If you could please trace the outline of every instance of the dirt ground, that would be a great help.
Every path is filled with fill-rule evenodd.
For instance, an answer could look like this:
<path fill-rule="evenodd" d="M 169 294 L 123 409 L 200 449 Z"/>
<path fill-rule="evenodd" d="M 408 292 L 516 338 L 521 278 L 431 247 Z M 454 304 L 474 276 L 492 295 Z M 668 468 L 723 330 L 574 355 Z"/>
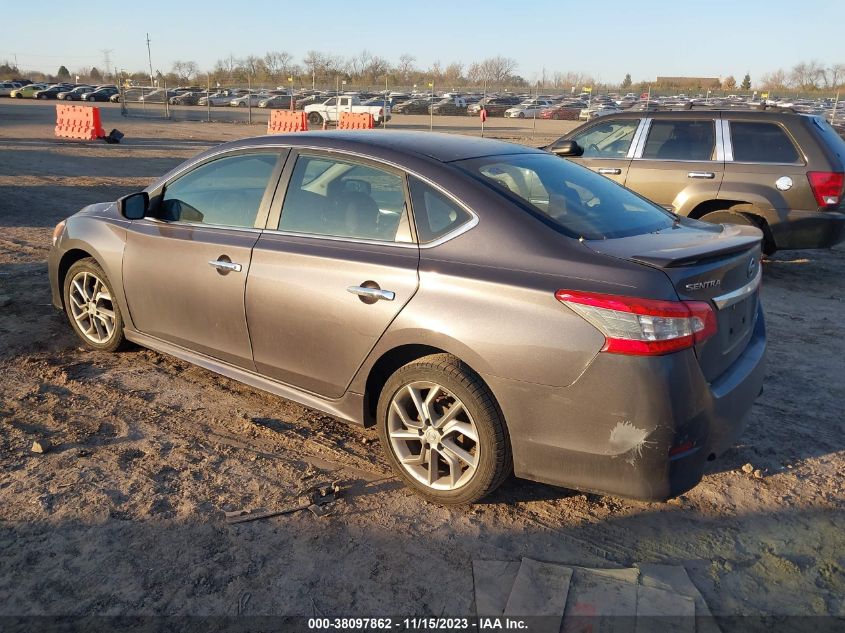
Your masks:
<path fill-rule="evenodd" d="M 421 501 L 391 477 L 374 432 L 345 425 L 329 417 L 160 354 L 139 348 L 113 355 L 82 350 L 64 317 L 50 306 L 46 261 L 53 225 L 85 205 L 129 193 L 205 147 L 227 139 L 263 133 L 261 126 L 122 120 L 116 110 L 106 110 L 104 123 L 127 134 L 120 146 L 54 139 L 50 106 L 0 103 L 0 615 L 466 615 L 474 613 L 472 559 L 532 559 L 609 568 L 644 561 L 684 565 L 716 615 L 845 615 L 845 435 L 842 320 L 845 315 L 845 249 L 779 253 L 764 263 L 763 294 L 769 332 L 769 367 L 765 387 L 739 445 L 710 466 L 702 484 L 667 505 L 629 502 L 511 479 L 489 499 L 471 507 L 444 509 Z M 222 512 L 245 507 L 281 508 L 308 483 L 336 478 L 351 482 L 350 491 L 327 518 L 304 512 L 238 525 L 226 525 Z M 498 122 L 493 135 L 540 145 L 566 130 L 566 122 L 546 122 L 532 139 L 530 122 Z M 443 128 L 477 134 L 474 122 L 441 120 Z M 48 438 L 54 447 L 44 455 L 29 451 L 38 438 Z M 425 125 L 424 117 L 405 117 L 406 125 Z M 748 462 L 759 474 L 741 471 Z"/>

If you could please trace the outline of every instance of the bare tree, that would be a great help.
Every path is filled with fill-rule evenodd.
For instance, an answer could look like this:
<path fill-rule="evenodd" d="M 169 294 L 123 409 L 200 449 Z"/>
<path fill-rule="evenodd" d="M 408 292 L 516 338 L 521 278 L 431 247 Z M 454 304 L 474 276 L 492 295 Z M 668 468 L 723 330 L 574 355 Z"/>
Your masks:
<path fill-rule="evenodd" d="M 463 79 L 463 64 L 459 62 L 452 62 L 447 66 L 443 72 L 443 80 L 448 83 L 454 86 L 460 84 Z"/>
<path fill-rule="evenodd" d="M 293 56 L 287 52 L 272 51 L 265 54 L 263 58 L 263 63 L 270 78 L 275 80 L 281 77 L 285 79 L 292 74 L 291 70 L 293 66 Z"/>
<path fill-rule="evenodd" d="M 845 81 L 845 63 L 838 63 L 830 66 L 827 71 L 828 84 L 830 88 L 839 88 Z"/>
<path fill-rule="evenodd" d="M 783 69 L 779 69 L 777 70 L 763 75 L 760 81 L 760 87 L 766 90 L 781 90 L 786 87 L 787 75 Z"/>
<path fill-rule="evenodd" d="M 178 60 L 173 63 L 171 72 L 177 79 L 181 83 L 188 83 L 198 76 L 199 72 L 199 67 L 197 63 L 193 61 L 184 61 Z"/>
<path fill-rule="evenodd" d="M 414 56 L 404 52 L 399 58 L 399 62 L 395 69 L 396 73 L 403 79 L 407 81 L 412 74 L 416 72 L 415 64 L 416 60 Z"/>
<path fill-rule="evenodd" d="M 805 90 L 818 88 L 820 83 L 826 83 L 824 68 L 819 62 L 814 60 L 809 62 L 800 62 L 793 67 L 789 75 L 789 81 L 794 87 Z"/>
<path fill-rule="evenodd" d="M 500 56 L 495 56 L 471 65 L 468 71 L 468 78 L 475 83 L 483 83 L 486 85 L 501 85 L 512 79 L 518 63 L 513 59 Z"/>

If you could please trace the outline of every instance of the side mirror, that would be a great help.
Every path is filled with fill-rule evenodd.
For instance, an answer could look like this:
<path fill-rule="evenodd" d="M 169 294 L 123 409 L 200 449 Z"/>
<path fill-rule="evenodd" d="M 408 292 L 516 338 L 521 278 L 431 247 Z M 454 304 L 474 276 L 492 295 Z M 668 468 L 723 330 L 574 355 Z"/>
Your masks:
<path fill-rule="evenodd" d="M 572 157 L 577 157 L 582 156 L 584 152 L 584 148 L 579 145 L 576 141 L 568 140 L 564 140 L 556 143 L 549 148 L 552 153 L 559 156 Z"/>
<path fill-rule="evenodd" d="M 135 220 L 142 219 L 147 213 L 149 205 L 149 194 L 143 191 L 127 195 L 121 198 L 117 201 L 118 209 L 123 217 L 130 220 Z"/>

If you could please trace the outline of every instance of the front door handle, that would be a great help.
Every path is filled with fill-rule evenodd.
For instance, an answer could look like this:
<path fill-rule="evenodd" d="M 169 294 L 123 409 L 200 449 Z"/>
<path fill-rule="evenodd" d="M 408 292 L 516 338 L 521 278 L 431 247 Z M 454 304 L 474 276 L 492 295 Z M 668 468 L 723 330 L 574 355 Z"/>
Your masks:
<path fill-rule="evenodd" d="M 373 303 L 378 300 L 394 301 L 395 297 L 394 292 L 377 288 L 362 286 L 348 286 L 347 291 L 360 297 L 368 303 Z"/>
<path fill-rule="evenodd" d="M 207 263 L 212 266 L 219 270 L 217 271 L 236 272 L 241 272 L 242 268 L 241 264 L 225 260 L 220 259 L 218 260 L 212 260 Z"/>
<path fill-rule="evenodd" d="M 714 179 L 716 175 L 712 172 L 688 172 L 688 178 L 703 179 Z"/>
<path fill-rule="evenodd" d="M 621 168 L 600 168 L 597 170 L 599 174 L 608 175 L 621 175 Z"/>

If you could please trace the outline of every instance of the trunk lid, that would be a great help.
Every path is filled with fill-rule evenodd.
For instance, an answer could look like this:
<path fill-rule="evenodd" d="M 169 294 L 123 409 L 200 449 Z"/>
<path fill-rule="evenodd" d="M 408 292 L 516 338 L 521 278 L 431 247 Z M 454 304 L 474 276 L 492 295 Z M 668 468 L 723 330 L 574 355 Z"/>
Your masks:
<path fill-rule="evenodd" d="M 751 339 L 758 311 L 761 270 L 760 263 L 762 233 L 754 227 L 733 225 L 711 225 L 682 218 L 674 227 L 653 233 L 609 240 L 589 240 L 584 242 L 590 249 L 603 254 L 644 264 L 660 270 L 670 279 L 679 298 L 683 300 L 706 301 L 715 309 L 718 329 L 716 334 L 695 348 L 703 374 L 709 382 L 724 372 L 742 353 Z"/>

